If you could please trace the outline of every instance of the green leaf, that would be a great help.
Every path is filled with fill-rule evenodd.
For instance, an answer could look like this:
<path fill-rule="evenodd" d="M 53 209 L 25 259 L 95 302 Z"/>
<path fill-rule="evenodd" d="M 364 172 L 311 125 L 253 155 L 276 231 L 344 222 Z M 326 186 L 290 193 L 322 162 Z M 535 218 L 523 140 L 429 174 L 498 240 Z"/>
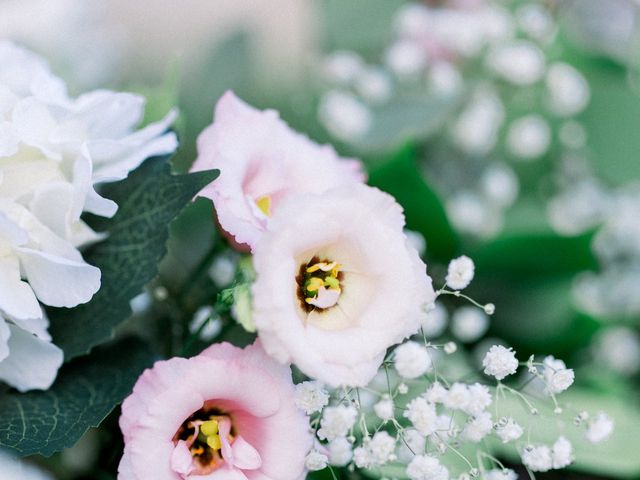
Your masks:
<path fill-rule="evenodd" d="M 140 340 L 127 339 L 120 342 L 97 349 L 89 356 L 72 361 L 62 368 L 54 385 L 47 391 L 22 394 L 13 391 L 0 394 L 0 445 L 13 451 L 22 456 L 41 454 L 47 456 L 71 446 L 91 427 L 97 426 L 130 391 L 142 370 L 151 365 L 155 357 Z"/>
<path fill-rule="evenodd" d="M 640 410 L 635 402 L 611 395 L 595 394 L 579 387 L 574 387 L 560 395 L 558 399 L 561 405 L 569 407 L 561 416 L 564 423 L 561 433 L 574 445 L 575 463 L 571 468 L 577 470 L 619 478 L 638 478 L 640 474 L 640 458 L 637 453 L 640 440 Z M 549 401 L 546 408 L 539 408 L 540 414 L 534 418 L 526 414 L 521 402 L 510 394 L 499 402 L 500 416 L 512 416 L 524 426 L 532 425 L 530 441 L 551 444 L 558 438 L 560 419 L 553 411 L 553 404 Z M 584 440 L 584 427 L 579 428 L 574 425 L 572 419 L 575 413 L 583 410 L 595 414 L 600 411 L 604 411 L 615 420 L 615 429 L 610 439 L 595 445 Z M 498 454 L 517 461 L 516 453 L 513 445 L 505 445 L 495 440 L 491 445 Z"/>
<path fill-rule="evenodd" d="M 394 196 L 404 209 L 408 228 L 420 232 L 425 238 L 427 242 L 427 255 L 431 258 L 437 258 L 445 261 L 453 257 L 458 249 L 459 241 L 449 222 L 441 201 L 437 195 L 425 182 L 417 166 L 414 150 L 410 148 L 406 148 L 389 161 L 371 169 L 369 183 L 385 191 Z"/>
<path fill-rule="evenodd" d="M 201 189 L 217 177 L 218 171 L 209 171 L 186 175 L 171 175 L 168 157 L 156 157 L 148 160 L 125 180 L 104 186 L 102 194 L 118 203 L 119 209 L 114 218 L 109 220 L 98 219 L 93 226 L 109 233 L 109 238 L 86 251 L 85 258 L 87 262 L 100 268 L 102 275 L 101 288 L 89 303 L 70 309 L 50 309 L 51 333 L 55 343 L 63 349 L 67 360 L 89 352 L 91 348 L 110 339 L 114 328 L 130 316 L 131 310 L 129 303 L 158 273 L 158 264 L 165 254 L 170 223 Z"/>

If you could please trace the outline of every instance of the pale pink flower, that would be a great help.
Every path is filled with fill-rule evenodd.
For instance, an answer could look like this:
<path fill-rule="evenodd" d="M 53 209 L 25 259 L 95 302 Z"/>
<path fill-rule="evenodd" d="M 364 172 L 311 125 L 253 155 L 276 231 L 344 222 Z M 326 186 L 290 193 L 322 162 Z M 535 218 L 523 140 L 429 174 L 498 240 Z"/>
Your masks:
<path fill-rule="evenodd" d="M 228 92 L 217 102 L 213 123 L 201 133 L 198 139 L 198 157 L 191 170 L 220 169 L 220 177 L 201 191 L 200 195 L 211 199 L 214 203 L 219 223 L 223 230 L 235 239 L 236 244 L 254 247 L 269 223 L 271 217 L 285 200 L 297 193 L 321 193 L 331 188 L 362 182 L 364 178 L 359 160 L 340 158 L 332 147 L 318 145 L 305 136 L 294 131 L 272 110 L 259 111 L 237 98 L 232 92 Z"/>
<path fill-rule="evenodd" d="M 125 439 L 125 451 L 119 467 L 118 480 L 297 480 L 303 476 L 305 458 L 313 443 L 307 417 L 296 407 L 290 368 L 278 364 L 265 354 L 260 344 L 256 343 L 242 350 L 227 343 L 213 345 L 199 355 L 190 359 L 178 358 L 158 362 L 141 375 L 131 395 L 123 403 L 120 425 Z"/>
<path fill-rule="evenodd" d="M 404 218 L 401 208 L 391 196 L 371 187 L 356 184 L 318 194 L 299 195 L 282 203 L 272 218 L 268 230 L 255 248 L 253 258 L 257 279 L 252 288 L 254 321 L 266 351 L 283 363 L 293 362 L 307 375 L 333 386 L 345 385 L 364 386 L 375 375 L 388 348 L 418 331 L 426 306 L 433 302 L 435 295 L 425 266 L 403 232 Z"/>

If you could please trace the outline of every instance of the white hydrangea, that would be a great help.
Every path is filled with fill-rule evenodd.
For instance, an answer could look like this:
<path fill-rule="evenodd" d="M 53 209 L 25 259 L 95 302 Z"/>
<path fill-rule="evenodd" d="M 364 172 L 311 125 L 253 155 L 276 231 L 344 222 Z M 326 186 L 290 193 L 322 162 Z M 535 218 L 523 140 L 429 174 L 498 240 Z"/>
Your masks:
<path fill-rule="evenodd" d="M 458 410 L 465 411 L 467 408 L 471 400 L 469 389 L 467 385 L 463 383 L 456 382 L 448 389 L 447 394 L 443 402 L 446 408 L 453 410 Z"/>
<path fill-rule="evenodd" d="M 598 443 L 603 441 L 610 437 L 614 429 L 614 422 L 605 412 L 599 412 L 594 419 L 591 419 L 588 424 L 586 434 L 586 439 L 592 443 Z"/>
<path fill-rule="evenodd" d="M 75 98 L 69 96 L 64 82 L 53 74 L 44 59 L 8 41 L 0 41 L 0 158 L 2 165 L 0 176 L 0 283 L 3 287 L 0 293 L 0 379 L 21 391 L 50 388 L 62 362 L 63 352 L 52 343 L 47 331 L 48 322 L 40 305 L 71 308 L 89 301 L 100 287 L 100 270 L 84 261 L 79 248 L 103 238 L 80 218 L 84 212 L 107 217 L 115 215 L 117 204 L 100 196 L 95 189 L 98 184 L 124 178 L 148 157 L 173 152 L 177 144 L 175 133 L 166 133 L 175 116 L 174 111 L 161 121 L 136 131 L 144 113 L 144 99 L 137 95 L 101 90 L 87 93 Z"/>
<path fill-rule="evenodd" d="M 295 393 L 294 400 L 297 407 L 304 411 L 308 415 L 319 411 L 328 404 L 330 395 L 323 387 L 322 383 L 317 381 L 305 381 L 295 386 Z"/>
<path fill-rule="evenodd" d="M 494 345 L 489 349 L 484 358 L 482 364 L 484 367 L 484 373 L 487 375 L 492 376 L 498 380 L 502 380 L 508 376 L 514 374 L 517 370 L 519 363 L 516 357 L 516 353 L 511 348 L 507 348 L 501 345 Z"/>
<path fill-rule="evenodd" d="M 547 445 L 533 446 L 529 445 L 524 448 L 521 455 L 523 464 L 534 472 L 545 472 L 551 470 L 553 467 L 552 451 Z"/>
<path fill-rule="evenodd" d="M 345 466 L 350 462 L 353 456 L 353 446 L 346 438 L 342 437 L 333 440 L 328 443 L 327 446 L 329 453 L 329 461 L 332 466 Z"/>
<path fill-rule="evenodd" d="M 483 412 L 478 415 L 471 418 L 465 426 L 462 434 L 465 439 L 471 442 L 475 443 L 479 442 L 493 430 L 493 424 L 490 412 Z"/>
<path fill-rule="evenodd" d="M 474 261 L 464 255 L 452 260 L 451 260 L 448 266 L 448 272 L 445 279 L 447 285 L 454 290 L 461 290 L 467 287 L 474 278 L 475 268 Z"/>
<path fill-rule="evenodd" d="M 305 459 L 305 467 L 310 471 L 316 471 L 321 470 L 327 467 L 328 463 L 328 456 L 316 450 L 313 450 L 309 453 L 308 453 Z"/>
<path fill-rule="evenodd" d="M 374 411 L 377 416 L 381 419 L 385 421 L 389 421 L 395 417 L 394 404 L 393 400 L 390 398 L 383 398 L 374 405 Z"/>
<path fill-rule="evenodd" d="M 534 160 L 543 156 L 548 150 L 551 143 L 551 129 L 547 121 L 541 116 L 536 114 L 532 114 L 514 120 L 509 127 L 507 134 L 507 146 L 511 154 L 522 160 Z"/>
<path fill-rule="evenodd" d="M 468 386 L 468 390 L 470 397 L 469 403 L 465 406 L 464 411 L 470 415 L 478 415 L 485 411 L 492 403 L 493 399 L 491 394 L 487 386 L 477 383 Z"/>
<path fill-rule="evenodd" d="M 565 468 L 573 462 L 573 449 L 571 444 L 564 436 L 560 436 L 554 444 L 552 448 L 552 464 L 554 469 L 558 469 Z"/>
<path fill-rule="evenodd" d="M 476 307 L 468 306 L 463 306 L 455 310 L 452 316 L 451 330 L 455 337 L 461 341 L 467 343 L 474 342 L 484 335 L 488 329 L 489 325 L 489 319 L 485 312 Z"/>
<path fill-rule="evenodd" d="M 406 471 L 407 476 L 412 480 L 449 480 L 449 473 L 446 467 L 440 464 L 439 460 L 433 456 L 425 455 L 418 455 L 408 464 Z"/>
<path fill-rule="evenodd" d="M 403 413 L 403 416 L 409 420 L 418 432 L 424 436 L 434 433 L 437 429 L 437 414 L 435 406 L 422 397 L 417 397 L 410 402 Z"/>
<path fill-rule="evenodd" d="M 448 314 L 447 310 L 440 302 L 436 301 L 426 313 L 421 322 L 421 330 L 427 339 L 438 338 L 446 329 L 448 321 Z"/>
<path fill-rule="evenodd" d="M 522 427 L 512 418 L 504 418 L 498 423 L 496 427 L 496 435 L 501 439 L 503 443 L 508 443 L 517 440 L 522 436 L 524 432 Z"/>
<path fill-rule="evenodd" d="M 320 425 L 322 427 L 318 430 L 317 435 L 321 440 L 325 439 L 331 441 L 341 437 L 346 437 L 356 421 L 358 413 L 356 409 L 350 405 L 340 405 L 328 407 L 324 409 Z"/>
<path fill-rule="evenodd" d="M 563 360 L 556 359 L 552 356 L 547 356 L 544 360 L 543 378 L 545 383 L 546 390 L 548 393 L 553 395 L 558 394 L 568 389 L 573 384 L 575 377 L 573 369 L 567 369 Z"/>
<path fill-rule="evenodd" d="M 406 379 L 413 379 L 421 376 L 431 369 L 432 363 L 428 350 L 425 346 L 413 341 L 407 341 L 396 348 L 394 352 L 394 365 L 396 370 L 400 376 Z"/>

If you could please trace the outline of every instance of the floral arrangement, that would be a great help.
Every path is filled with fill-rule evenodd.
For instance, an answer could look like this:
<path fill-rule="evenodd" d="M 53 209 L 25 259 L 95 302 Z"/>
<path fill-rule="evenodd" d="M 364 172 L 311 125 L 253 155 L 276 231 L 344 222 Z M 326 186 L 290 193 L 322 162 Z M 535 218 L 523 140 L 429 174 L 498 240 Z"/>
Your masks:
<path fill-rule="evenodd" d="M 364 166 L 358 159 L 341 157 L 331 146 L 318 144 L 290 128 L 274 110 L 257 110 L 229 91 L 216 102 L 213 123 L 198 136 L 198 154 L 189 174 L 172 175 L 167 157 L 178 147 L 172 128 L 175 112 L 139 128 L 144 116 L 144 99 L 138 95 L 100 90 L 72 97 L 42 59 L 13 43 L 0 43 L 0 376 L 9 388 L 0 393 L 0 444 L 16 455 L 48 455 L 74 445 L 89 427 L 96 426 L 122 401 L 118 423 L 124 442 L 117 479 L 297 480 L 304 478 L 407 478 L 413 480 L 516 479 L 515 464 L 521 464 L 530 476 L 572 465 L 575 445 L 604 442 L 613 432 L 615 424 L 606 412 L 563 400 L 575 379 L 575 371 L 554 356 L 523 356 L 499 342 L 489 345 L 476 362 L 460 347 L 482 338 L 497 307 L 463 293 L 474 279 L 476 266 L 469 256 L 456 256 L 437 277 L 423 262 L 431 240 L 406 229 L 404 210 L 392 195 L 368 184 Z M 168 224 L 192 202 L 215 210 L 202 218 L 206 228 L 216 225 L 224 235 L 185 282 L 188 291 L 203 272 L 211 272 L 217 295 L 206 292 L 174 305 L 167 287 L 152 283 L 151 293 L 139 295 L 156 276 L 169 234 Z M 158 305 L 181 312 L 194 312 L 188 331 L 160 330 L 172 346 L 164 356 L 127 334 L 165 328 Z M 455 342 L 445 331 L 448 311 L 453 309 L 451 329 Z M 235 338 L 225 336 L 231 329 L 242 334 Z M 18 475 L 32 475 L 27 467 Z"/>

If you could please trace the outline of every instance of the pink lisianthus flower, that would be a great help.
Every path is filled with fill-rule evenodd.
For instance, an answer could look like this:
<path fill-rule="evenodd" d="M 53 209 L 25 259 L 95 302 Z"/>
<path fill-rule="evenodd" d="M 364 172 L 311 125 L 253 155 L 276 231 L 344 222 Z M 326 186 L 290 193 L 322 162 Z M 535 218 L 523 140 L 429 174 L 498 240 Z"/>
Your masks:
<path fill-rule="evenodd" d="M 293 362 L 307 375 L 332 386 L 364 386 L 375 376 L 388 348 L 417 332 L 427 307 L 435 300 L 435 294 L 424 264 L 404 233 L 404 217 L 401 208 L 391 196 L 375 188 L 359 184 L 316 194 L 299 195 L 284 202 L 273 216 L 268 229 L 254 250 L 253 259 L 257 277 L 252 287 L 254 321 L 265 351 L 283 363 Z"/>
<path fill-rule="evenodd" d="M 264 353 L 260 343 L 256 343 L 242 350 L 227 343 L 215 344 L 197 356 L 189 359 L 177 358 L 159 362 L 142 374 L 129 397 L 123 403 L 120 424 L 125 440 L 124 454 L 119 467 L 118 480 L 298 480 L 304 476 L 305 457 L 313 444 L 307 417 L 294 404 L 294 388 L 289 367 L 280 365 Z"/>
<path fill-rule="evenodd" d="M 199 135 L 198 142 L 198 156 L 191 171 L 221 169 L 219 178 L 201 191 L 200 195 L 211 199 L 214 203 L 219 223 L 223 230 L 233 238 L 236 245 L 253 248 L 267 227 L 271 216 L 279 209 L 281 203 L 294 194 L 305 193 L 321 193 L 331 188 L 362 182 L 365 178 L 358 160 L 340 158 L 332 147 L 318 145 L 305 136 L 294 131 L 272 110 L 259 111 L 238 98 L 231 92 L 227 92 L 218 102 L 215 108 L 214 122 Z"/>

